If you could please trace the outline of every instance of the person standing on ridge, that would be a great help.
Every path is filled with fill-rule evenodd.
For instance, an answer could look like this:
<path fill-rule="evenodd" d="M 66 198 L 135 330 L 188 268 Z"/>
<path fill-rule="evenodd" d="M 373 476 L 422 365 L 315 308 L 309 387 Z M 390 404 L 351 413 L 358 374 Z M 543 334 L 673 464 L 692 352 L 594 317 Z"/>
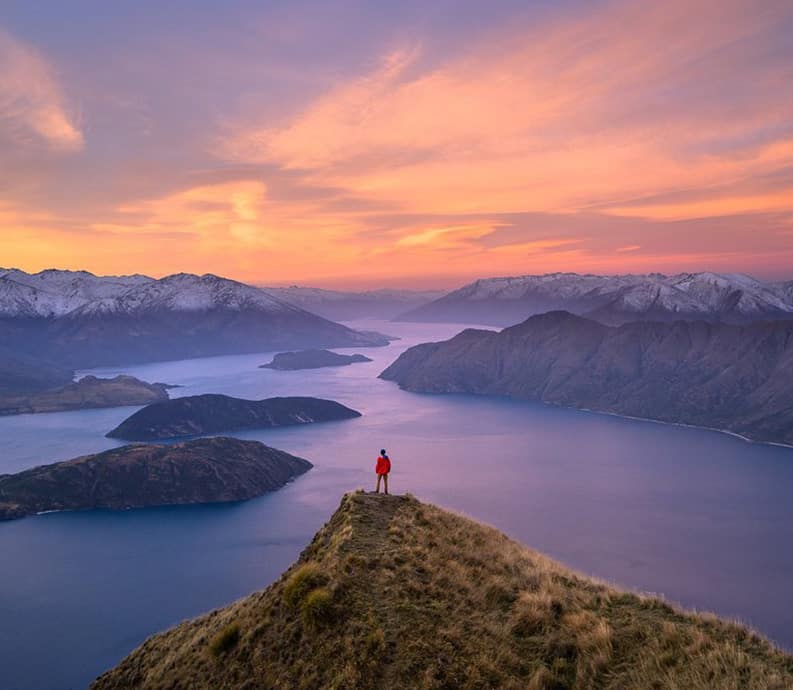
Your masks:
<path fill-rule="evenodd" d="M 382 449 L 377 459 L 375 469 L 377 476 L 376 489 L 375 493 L 379 493 L 380 489 L 381 479 L 383 482 L 385 495 L 388 495 L 388 475 L 391 469 L 391 463 L 385 449 Z"/>

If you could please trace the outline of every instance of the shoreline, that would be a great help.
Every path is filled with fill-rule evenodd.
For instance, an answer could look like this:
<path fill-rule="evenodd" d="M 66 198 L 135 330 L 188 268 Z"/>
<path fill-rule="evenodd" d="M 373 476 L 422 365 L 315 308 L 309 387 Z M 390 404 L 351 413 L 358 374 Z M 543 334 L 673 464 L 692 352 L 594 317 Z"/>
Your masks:
<path fill-rule="evenodd" d="M 674 422 L 657 419 L 641 417 L 613 412 L 579 407 L 570 407 L 537 401 L 543 404 L 549 404 L 567 409 L 570 409 L 592 413 L 606 415 L 619 418 L 665 425 L 708 431 L 725 434 L 736 438 L 750 444 L 775 446 L 788 449 L 793 449 L 793 444 L 787 444 L 782 442 L 757 440 L 730 430 L 680 422 Z"/>
<path fill-rule="evenodd" d="M 535 399 L 520 398 L 508 395 L 501 395 L 492 393 L 421 391 L 405 388 L 396 381 L 384 379 L 397 385 L 399 389 L 410 393 L 422 395 L 458 395 L 478 397 L 489 397 L 517 402 L 533 403 L 549 407 L 595 414 L 636 421 L 714 432 L 728 435 L 750 444 L 774 446 L 793 450 L 793 443 L 790 444 L 776 441 L 754 439 L 731 430 L 686 423 L 669 421 L 626 414 L 605 410 L 568 405 Z"/>

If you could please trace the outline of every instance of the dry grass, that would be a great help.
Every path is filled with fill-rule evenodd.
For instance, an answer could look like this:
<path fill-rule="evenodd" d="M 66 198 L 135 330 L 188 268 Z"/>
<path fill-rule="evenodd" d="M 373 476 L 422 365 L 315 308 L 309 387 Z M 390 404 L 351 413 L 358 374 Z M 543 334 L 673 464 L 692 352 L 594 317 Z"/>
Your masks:
<path fill-rule="evenodd" d="M 217 657 L 230 651 L 237 645 L 240 635 L 239 623 L 230 623 L 217 634 L 212 640 L 209 645 L 209 651 L 212 656 Z"/>
<path fill-rule="evenodd" d="M 408 497 L 357 494 L 347 495 L 329 523 L 319 532 L 294 567 L 268 589 L 148 640 L 112 671 L 97 680 L 95 688 L 441 688 L 661 688 L 780 689 L 793 687 L 793 659 L 745 628 L 718 619 L 680 611 L 657 599 L 622 592 L 578 575 L 492 529 Z M 238 640 L 218 656 L 205 653 L 228 625 L 238 625 Z"/>

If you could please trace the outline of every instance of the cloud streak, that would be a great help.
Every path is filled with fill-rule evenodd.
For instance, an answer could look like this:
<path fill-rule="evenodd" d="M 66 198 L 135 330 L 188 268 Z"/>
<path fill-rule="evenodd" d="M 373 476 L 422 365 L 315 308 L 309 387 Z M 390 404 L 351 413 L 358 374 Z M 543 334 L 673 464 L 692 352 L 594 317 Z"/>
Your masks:
<path fill-rule="evenodd" d="M 0 129 L 8 138 L 12 137 L 18 142 L 33 138 L 44 141 L 52 150 L 70 152 L 83 148 L 84 138 L 75 118 L 67 109 L 64 96 L 58 84 L 51 66 L 41 54 L 32 46 L 17 39 L 0 27 Z"/>
<path fill-rule="evenodd" d="M 462 56 L 428 70 L 415 69 L 416 49 L 389 54 L 375 70 L 332 88 L 280 127 L 241 127 L 223 142 L 219 152 L 232 160 L 274 164 L 305 171 L 309 180 L 342 187 L 364 198 L 396 203 L 408 212 L 441 213 L 578 212 L 596 204 L 603 211 L 624 214 L 623 200 L 693 188 L 705 189 L 793 164 L 790 137 L 793 133 L 793 99 L 785 86 L 790 56 L 757 55 L 757 45 L 791 11 L 784 3 L 770 2 L 758 13 L 755 3 L 733 1 L 687 4 L 680 1 L 638 7 L 633 3 L 614 3 L 605 10 L 583 9 L 582 16 L 555 18 L 546 25 L 513 27 L 482 39 Z M 781 210 L 785 188 L 762 195 L 735 194 L 726 212 Z M 689 208 L 645 209 L 648 216 L 676 218 L 699 213 L 699 205 Z M 718 212 L 718 204 L 701 202 L 702 213 Z"/>

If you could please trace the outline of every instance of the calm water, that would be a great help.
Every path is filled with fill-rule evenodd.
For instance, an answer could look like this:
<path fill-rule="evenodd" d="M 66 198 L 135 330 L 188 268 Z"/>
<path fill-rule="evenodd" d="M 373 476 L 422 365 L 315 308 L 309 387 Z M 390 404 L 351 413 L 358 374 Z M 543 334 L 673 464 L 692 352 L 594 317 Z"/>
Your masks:
<path fill-rule="evenodd" d="M 334 398 L 363 412 L 358 420 L 236 435 L 259 440 L 310 459 L 316 468 L 277 493 L 240 504 L 107 512 L 59 513 L 0 524 L 0 685 L 7 690 L 79 688 L 119 660 L 149 634 L 266 586 L 290 564 L 336 507 L 343 492 L 372 483 L 374 458 L 382 445 L 388 449 L 394 463 L 391 488 L 468 513 L 582 571 L 639 590 L 660 593 L 675 602 L 743 619 L 791 650 L 793 642 L 793 450 L 747 443 L 723 434 L 496 399 L 411 394 L 375 377 L 402 350 L 413 343 L 446 338 L 460 329 L 453 326 L 369 323 L 365 326 L 403 337 L 389 347 L 365 351 L 375 362 L 299 373 L 256 369 L 269 355 L 221 357 L 94 371 L 102 375 L 124 373 L 180 385 L 173 395 L 218 392 L 248 397 L 294 394 Z M 119 445 L 102 436 L 133 411 L 129 408 L 0 418 L 0 474 Z"/>

